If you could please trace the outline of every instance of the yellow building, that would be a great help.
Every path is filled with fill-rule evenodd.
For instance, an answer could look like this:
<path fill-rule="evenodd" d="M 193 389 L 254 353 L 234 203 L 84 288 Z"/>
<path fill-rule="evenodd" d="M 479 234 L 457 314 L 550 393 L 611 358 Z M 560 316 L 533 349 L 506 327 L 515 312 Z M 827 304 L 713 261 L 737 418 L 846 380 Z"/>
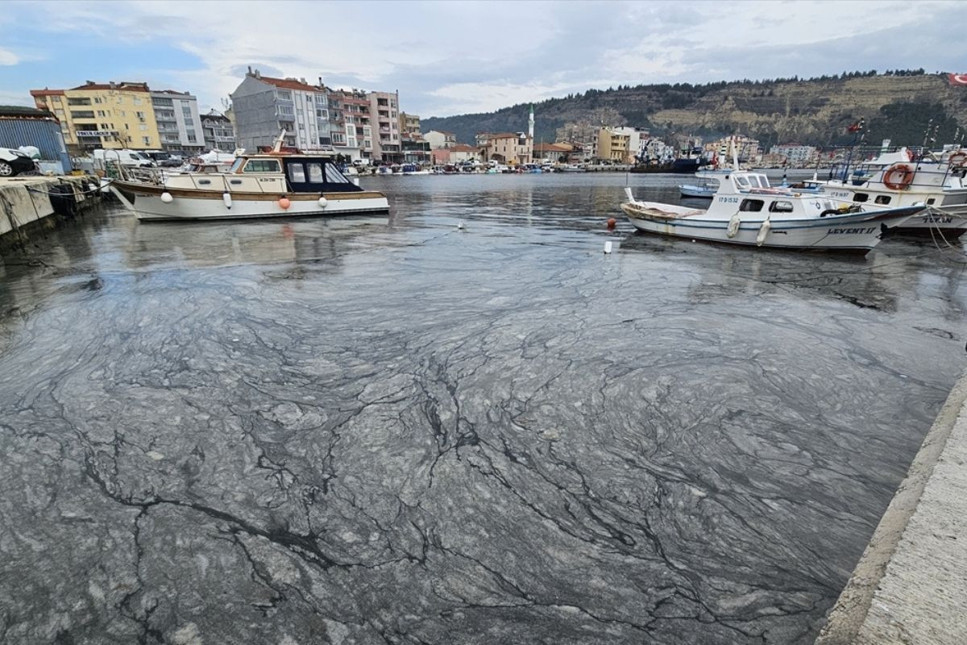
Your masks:
<path fill-rule="evenodd" d="M 623 131 L 627 128 L 614 128 L 604 127 L 599 130 L 598 136 L 597 157 L 601 160 L 606 160 L 621 164 L 630 163 L 633 155 L 635 151 L 630 151 L 630 135 Z"/>
<path fill-rule="evenodd" d="M 97 148 L 114 149 L 162 149 L 150 91 L 146 83 L 127 82 L 100 84 L 89 81 L 85 85 L 65 90 L 30 90 L 37 107 L 52 112 L 60 122 L 65 141 L 72 151 L 85 151 Z"/>

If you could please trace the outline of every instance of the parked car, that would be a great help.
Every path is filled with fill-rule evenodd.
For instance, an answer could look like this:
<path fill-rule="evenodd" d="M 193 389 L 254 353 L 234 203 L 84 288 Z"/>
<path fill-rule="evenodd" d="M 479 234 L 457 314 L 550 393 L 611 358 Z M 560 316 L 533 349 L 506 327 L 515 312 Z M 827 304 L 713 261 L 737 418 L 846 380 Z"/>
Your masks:
<path fill-rule="evenodd" d="M 35 162 L 26 154 L 18 150 L 7 148 L 0 148 L 0 177 L 12 177 L 22 173 L 35 171 L 37 168 Z"/>
<path fill-rule="evenodd" d="M 134 150 L 124 149 L 95 149 L 92 154 L 96 164 L 104 165 L 107 162 L 119 163 L 121 166 L 130 167 L 153 167 L 157 164 L 151 158 L 142 152 Z"/>

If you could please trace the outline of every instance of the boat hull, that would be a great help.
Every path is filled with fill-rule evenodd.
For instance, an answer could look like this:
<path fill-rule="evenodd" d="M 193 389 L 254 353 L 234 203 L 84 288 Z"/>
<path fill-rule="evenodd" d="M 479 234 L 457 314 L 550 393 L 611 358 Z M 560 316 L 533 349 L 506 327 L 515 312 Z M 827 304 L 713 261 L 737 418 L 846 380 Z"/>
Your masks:
<path fill-rule="evenodd" d="M 109 187 L 126 208 L 141 221 L 206 220 L 355 215 L 360 214 L 384 214 L 389 212 L 389 202 L 382 193 L 366 191 L 356 192 L 337 192 L 287 195 L 288 208 L 284 208 L 280 195 L 265 193 L 232 193 L 230 203 L 226 203 L 223 193 L 215 191 L 201 191 L 170 189 L 158 186 L 148 186 L 115 180 Z M 162 199 L 164 192 L 171 196 L 170 202 Z M 320 197 L 326 197 L 325 206 L 320 205 Z"/>
<path fill-rule="evenodd" d="M 622 203 L 621 208 L 629 220 L 637 229 L 645 232 L 689 239 L 768 248 L 867 252 L 878 244 L 886 227 L 898 224 L 923 209 L 923 206 L 815 218 L 782 219 L 770 220 L 770 226 L 763 232 L 765 217 L 749 212 L 730 235 L 730 221 L 701 217 L 701 211 L 665 210 L 666 216 L 655 216 L 646 212 L 659 206 L 668 209 L 673 207 L 644 202 Z"/>

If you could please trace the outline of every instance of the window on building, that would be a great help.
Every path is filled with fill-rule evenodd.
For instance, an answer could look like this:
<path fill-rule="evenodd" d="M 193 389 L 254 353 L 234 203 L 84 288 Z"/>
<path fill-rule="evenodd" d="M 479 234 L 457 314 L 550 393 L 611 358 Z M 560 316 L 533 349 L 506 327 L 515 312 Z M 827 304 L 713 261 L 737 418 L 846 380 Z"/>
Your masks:
<path fill-rule="evenodd" d="M 283 116 L 294 117 L 294 109 L 292 106 L 282 105 L 278 105 L 278 115 Z"/>
<path fill-rule="evenodd" d="M 243 172 L 248 173 L 273 172 L 279 172 L 278 160 L 266 160 L 254 159 L 248 161 L 244 168 Z"/>
<path fill-rule="evenodd" d="M 109 129 L 109 125 L 106 123 L 100 123 L 100 129 L 103 130 L 107 130 Z"/>
<path fill-rule="evenodd" d="M 289 177 L 289 179 L 295 183 L 306 183 L 305 169 L 301 163 L 290 163 L 286 165 Z"/>
<path fill-rule="evenodd" d="M 143 138 L 142 136 L 143 144 L 147 146 L 151 144 L 151 140 L 150 136 L 144 136 Z"/>
<path fill-rule="evenodd" d="M 100 104 L 103 102 L 101 98 L 99 97 L 95 97 L 94 99 L 94 103 L 96 104 Z"/>
<path fill-rule="evenodd" d="M 134 104 L 137 105 L 141 105 L 142 103 L 142 99 L 138 98 L 135 98 L 134 100 Z"/>
<path fill-rule="evenodd" d="M 292 95 L 290 91 L 276 90 L 276 95 L 278 99 L 290 101 L 292 100 Z"/>
<path fill-rule="evenodd" d="M 148 130 L 147 129 L 147 125 L 145 124 L 140 124 L 139 126 L 139 130 L 144 131 Z"/>
<path fill-rule="evenodd" d="M 72 111 L 71 114 L 72 118 L 75 119 L 95 118 L 95 113 L 92 111 Z"/>
<path fill-rule="evenodd" d="M 196 134 L 190 133 L 187 136 L 188 141 L 193 143 L 197 142 Z"/>

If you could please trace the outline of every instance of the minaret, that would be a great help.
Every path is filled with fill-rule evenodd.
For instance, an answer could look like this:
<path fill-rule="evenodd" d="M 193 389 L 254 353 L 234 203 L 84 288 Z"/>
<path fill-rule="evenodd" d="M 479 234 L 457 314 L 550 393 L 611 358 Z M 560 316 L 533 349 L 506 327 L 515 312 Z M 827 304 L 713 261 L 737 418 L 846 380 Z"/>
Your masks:
<path fill-rule="evenodd" d="M 535 123 L 534 110 L 532 103 L 530 109 L 528 125 L 528 133 L 529 137 L 533 140 L 534 134 L 534 127 Z"/>

